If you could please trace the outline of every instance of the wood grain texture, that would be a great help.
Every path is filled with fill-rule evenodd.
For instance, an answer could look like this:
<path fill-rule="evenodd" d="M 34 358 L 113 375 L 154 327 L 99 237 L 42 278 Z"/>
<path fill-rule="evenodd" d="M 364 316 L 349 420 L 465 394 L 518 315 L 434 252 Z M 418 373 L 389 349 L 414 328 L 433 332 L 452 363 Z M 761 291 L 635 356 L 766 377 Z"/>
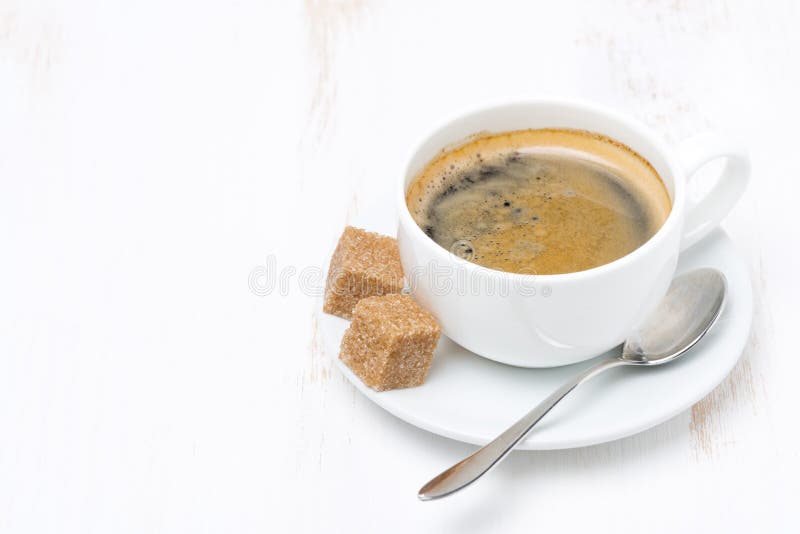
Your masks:
<path fill-rule="evenodd" d="M 8 1 L 5 5 L 0 5 L 0 62 L 17 64 L 24 69 L 25 88 L 32 92 L 28 96 L 33 97 L 47 91 L 50 81 L 52 66 L 60 60 L 63 41 L 59 10 L 33 12 L 29 12 L 21 5 Z"/>
<path fill-rule="evenodd" d="M 752 369 L 748 359 L 749 355 L 745 354 L 740 362 L 734 369 L 726 380 L 710 394 L 691 408 L 691 423 L 690 428 L 693 439 L 693 447 L 697 456 L 702 455 L 710 457 L 714 455 L 718 448 L 728 446 L 735 446 L 735 438 L 727 428 L 725 424 L 725 418 L 730 417 L 730 413 L 742 408 L 752 408 L 755 401 L 755 390 L 753 382 Z"/>
<path fill-rule="evenodd" d="M 0 229 L 0 295 L 0 513 L 0 532 L 532 532 L 793 532 L 800 486 L 795 345 L 798 312 L 796 200 L 799 196 L 795 125 L 800 121 L 800 5 L 796 2 L 634 0 L 494 3 L 349 1 L 270 2 L 98 1 L 0 0 Z M 723 224 L 752 270 L 756 313 L 748 347 L 736 369 L 716 391 L 684 414 L 637 436 L 584 449 L 514 454 L 476 487 L 442 503 L 418 503 L 414 492 L 424 480 L 475 448 L 413 428 L 369 402 L 335 369 L 335 355 L 321 350 L 316 294 L 299 289 L 298 274 L 305 266 L 325 268 L 342 227 L 378 210 L 385 215 L 384 234 L 395 231 L 390 188 L 413 141 L 439 119 L 488 101 L 540 95 L 586 98 L 641 119 L 674 144 L 706 128 L 744 139 L 753 156 L 753 178 L 745 197 Z M 288 290 L 256 295 L 245 286 L 246 277 L 267 255 L 275 256 Z"/>
<path fill-rule="evenodd" d="M 365 0 L 305 0 L 305 18 L 308 37 L 315 72 L 312 83 L 313 90 L 309 106 L 309 127 L 312 138 L 318 141 L 333 120 L 332 114 L 336 106 L 336 96 L 338 87 L 335 69 L 337 49 L 340 40 L 353 30 L 366 6 Z"/>
<path fill-rule="evenodd" d="M 300 384 L 308 382 L 312 385 L 326 383 L 334 372 L 332 363 L 336 355 L 328 355 L 324 349 L 323 343 L 320 338 L 319 325 L 319 321 L 316 311 L 312 316 L 312 332 L 310 346 L 310 353 L 311 359 L 309 372 L 307 377 L 302 380 Z"/>

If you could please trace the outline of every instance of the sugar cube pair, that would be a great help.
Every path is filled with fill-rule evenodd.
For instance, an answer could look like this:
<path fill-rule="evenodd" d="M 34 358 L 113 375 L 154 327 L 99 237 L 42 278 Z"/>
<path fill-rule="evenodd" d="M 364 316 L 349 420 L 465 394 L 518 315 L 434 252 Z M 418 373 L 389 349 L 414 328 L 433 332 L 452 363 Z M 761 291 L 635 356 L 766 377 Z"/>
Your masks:
<path fill-rule="evenodd" d="M 348 226 L 342 235 L 331 259 L 327 280 L 323 311 L 352 320 L 342 340 L 339 357 L 366 385 L 378 391 L 417 386 L 424 382 L 433 357 L 433 353 L 442 331 L 436 320 L 408 295 L 401 293 L 403 286 L 403 273 L 396 239 Z"/>

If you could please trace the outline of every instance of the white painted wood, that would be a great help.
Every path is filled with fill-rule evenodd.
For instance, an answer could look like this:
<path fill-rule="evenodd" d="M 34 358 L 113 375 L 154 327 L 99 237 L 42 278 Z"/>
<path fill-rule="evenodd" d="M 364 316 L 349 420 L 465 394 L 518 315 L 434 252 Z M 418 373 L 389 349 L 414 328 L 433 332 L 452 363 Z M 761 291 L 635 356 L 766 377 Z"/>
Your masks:
<path fill-rule="evenodd" d="M 796 219 L 800 162 L 796 155 L 800 48 L 798 4 L 789 0 L 764 3 L 737 1 L 491 2 L 209 2 L 1 0 L 0 10 L 0 532 L 555 532 L 793 531 L 797 521 L 790 512 L 798 499 L 797 357 L 799 225 Z M 427 434 L 391 417 L 360 396 L 331 365 L 335 355 L 321 351 L 313 312 L 317 271 L 307 269 L 304 292 L 296 275 L 264 297 L 253 293 L 247 279 L 274 259 L 276 270 L 322 268 L 342 226 L 369 206 L 382 205 L 407 147 L 437 118 L 487 100 L 541 94 L 583 97 L 632 113 L 675 142 L 701 129 L 714 128 L 745 139 L 752 150 L 754 175 L 746 196 L 724 224 L 751 266 L 757 311 L 748 350 L 730 379 L 691 411 L 639 436 L 586 449 L 515 454 L 480 485 L 445 502 L 417 503 L 416 487 L 473 447 Z"/>

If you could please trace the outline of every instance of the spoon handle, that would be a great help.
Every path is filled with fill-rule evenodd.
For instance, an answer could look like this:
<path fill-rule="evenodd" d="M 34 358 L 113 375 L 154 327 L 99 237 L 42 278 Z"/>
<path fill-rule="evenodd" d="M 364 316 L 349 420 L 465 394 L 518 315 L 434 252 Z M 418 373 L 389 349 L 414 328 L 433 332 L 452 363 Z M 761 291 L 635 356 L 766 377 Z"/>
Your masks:
<path fill-rule="evenodd" d="M 559 402 L 569 393 L 587 380 L 608 369 L 626 363 L 619 358 L 614 357 L 600 362 L 584 371 L 555 391 L 499 436 L 467 458 L 454 465 L 431 480 L 419 490 L 418 497 L 422 500 L 432 500 L 447 496 L 464 488 L 482 476 L 509 454 L 516 444 L 523 439 L 540 420 Z"/>

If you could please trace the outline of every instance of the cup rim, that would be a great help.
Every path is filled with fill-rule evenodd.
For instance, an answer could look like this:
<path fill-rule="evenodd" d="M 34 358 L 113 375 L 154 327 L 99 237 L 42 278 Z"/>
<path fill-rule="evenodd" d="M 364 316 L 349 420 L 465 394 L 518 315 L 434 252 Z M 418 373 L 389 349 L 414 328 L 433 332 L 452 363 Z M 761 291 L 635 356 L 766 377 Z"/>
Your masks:
<path fill-rule="evenodd" d="M 469 271 L 471 275 L 479 274 L 504 277 L 523 282 L 533 278 L 551 284 L 581 280 L 613 271 L 635 262 L 662 244 L 677 225 L 685 204 L 684 179 L 682 170 L 675 164 L 676 158 L 670 147 L 650 128 L 638 120 L 601 105 L 578 99 L 552 98 L 537 98 L 496 101 L 472 107 L 441 120 L 414 144 L 404 160 L 405 164 L 397 188 L 398 211 L 401 224 L 411 229 L 409 237 L 421 241 L 433 254 Z M 406 193 L 410 161 L 435 134 L 459 119 L 479 113 L 510 107 L 520 107 L 524 106 L 560 106 L 605 116 L 609 121 L 618 123 L 633 131 L 664 156 L 665 163 L 673 178 L 673 194 L 671 210 L 664 223 L 652 237 L 633 251 L 611 262 L 581 271 L 553 274 L 527 274 L 504 271 L 483 266 L 459 257 L 432 240 L 415 222 L 406 203 Z"/>

